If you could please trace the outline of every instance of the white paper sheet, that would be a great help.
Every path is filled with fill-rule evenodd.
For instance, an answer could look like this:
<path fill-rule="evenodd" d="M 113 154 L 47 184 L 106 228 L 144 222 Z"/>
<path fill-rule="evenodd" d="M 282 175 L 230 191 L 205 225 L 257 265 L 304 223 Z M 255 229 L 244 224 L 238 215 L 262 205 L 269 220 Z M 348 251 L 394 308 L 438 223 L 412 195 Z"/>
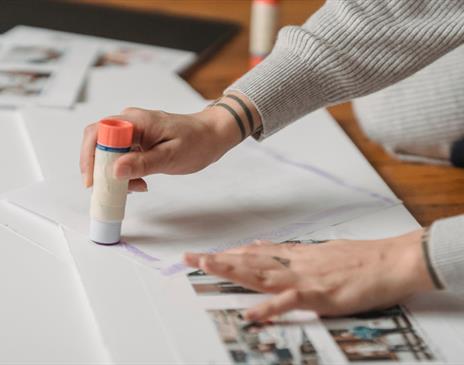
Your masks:
<path fill-rule="evenodd" d="M 32 245 L 50 254 L 60 261 L 70 263 L 69 251 L 65 242 L 63 242 L 63 236 L 57 224 L 44 218 L 30 213 L 21 208 L 3 201 L 0 204 L 0 225 L 7 227 L 11 231 L 28 241 Z"/>
<path fill-rule="evenodd" d="M 0 352 L 0 364 L 16 364 L 35 363 L 48 364 L 107 363 L 108 359 L 86 302 L 85 294 L 79 288 L 79 282 L 72 267 L 67 262 L 63 262 L 0 225 L 0 290 L 2 294 L 0 317 L 0 337 L 2 344 Z"/>
<path fill-rule="evenodd" d="M 199 173 L 186 176 L 153 176 L 148 178 L 149 185 L 153 187 L 148 194 L 131 194 L 128 198 L 127 212 L 123 232 L 125 241 L 132 246 L 150 256 L 173 265 L 181 260 L 182 253 L 189 250 L 201 251 L 219 250 L 246 243 L 256 238 L 266 238 L 278 241 L 294 237 L 301 233 L 338 223 L 397 204 L 396 200 L 388 198 L 377 198 L 368 193 L 335 183 L 317 174 L 280 163 L 267 154 L 255 142 L 249 141 L 232 151 L 219 162 Z M 25 208 L 82 233 L 87 235 L 89 191 L 82 189 L 79 175 L 49 180 L 21 191 L 7 194 L 8 200 Z M 171 274 L 175 267 L 163 267 Z"/>
<path fill-rule="evenodd" d="M 89 67 L 93 64 L 97 55 L 98 47 L 92 43 L 72 42 L 57 44 L 51 41 L 45 42 L 35 41 L 26 37 L 17 37 L 13 40 L 9 37 L 3 37 L 2 45 L 0 49 L 0 106 L 13 106 L 36 105 L 67 108 L 73 105 L 79 94 Z"/>
<path fill-rule="evenodd" d="M 138 272 L 138 265 L 118 253 L 118 248 L 93 245 L 89 245 L 85 238 L 75 232 L 64 230 L 64 244 L 68 243 L 70 251 L 80 274 L 80 278 L 88 296 L 90 304 L 111 357 L 112 362 L 116 364 L 179 364 L 175 349 L 170 342 L 158 309 L 148 295 Z"/>
<path fill-rule="evenodd" d="M 421 227 L 414 218 L 403 205 L 398 205 L 373 214 L 364 216 L 339 224 L 321 229 L 314 232 L 308 232 L 297 237 L 297 239 L 304 240 L 308 240 L 312 239 L 317 240 L 350 239 L 356 240 L 379 239 L 400 235 L 412 231 Z"/>
<path fill-rule="evenodd" d="M 70 231 L 64 235 L 62 229 L 49 221 L 7 204 L 1 204 L 0 209 L 0 244 L 11 245 L 15 250 L 7 246 L 2 250 L 1 267 L 10 271 L 7 276 L 2 273 L 1 289 L 5 289 L 6 281 L 23 289 L 23 297 L 35 303 L 32 297 L 37 292 L 44 292 L 37 305 L 26 309 L 19 305 L 16 314 L 21 317 L 20 311 L 27 311 L 24 321 L 19 319 L 17 324 L 2 321 L 0 336 L 21 326 L 27 326 L 26 319 L 39 326 L 28 333 L 27 341 L 36 341 L 29 355 L 30 363 L 103 363 L 122 364 L 134 363 L 167 364 L 176 363 L 174 353 L 163 330 L 163 325 L 137 274 L 137 265 L 123 256 L 116 250 L 108 250 L 104 247 L 89 244 Z M 27 357 L 1 350 L 0 363 L 25 363 Z M 3 290 L 2 308 L 12 315 L 14 301 L 18 300 L 17 296 Z M 12 349 L 31 345 L 14 336 L 8 340 Z M 54 340 L 55 328 L 62 329 L 61 335 L 66 335 L 60 340 Z M 28 246 L 27 256 L 14 247 L 19 244 Z M 54 276 L 36 273 L 43 269 L 46 260 L 47 272 L 53 270 Z M 48 348 L 58 347 L 57 354 L 51 354 Z M 21 263 L 27 258 L 27 268 Z M 95 331 L 94 336 L 83 331 Z M 58 312 L 55 318 L 50 314 L 54 311 Z M 39 356 L 36 350 L 42 347 L 42 351 Z M 37 280 L 45 281 L 37 287 Z M 35 256 L 49 258 L 36 260 Z M 10 236 L 16 237 L 14 241 L 9 240 Z M 66 280 L 66 290 L 62 289 Z M 48 333 L 45 325 L 51 328 Z M 16 279 L 11 281 L 12 273 Z"/>
<path fill-rule="evenodd" d="M 157 46 L 152 46 L 97 37 L 76 34 L 41 28 L 25 26 L 20 25 L 5 33 L 5 36 L 12 39 L 25 38 L 36 41 L 48 42 L 51 41 L 61 44 L 76 40 L 98 45 L 100 49 L 100 54 L 99 61 L 100 67 L 113 67 L 122 68 L 140 65 L 146 65 L 153 67 L 161 68 L 169 72 L 175 72 L 179 73 L 185 70 L 195 62 L 197 58 L 196 54 L 193 52 Z"/>

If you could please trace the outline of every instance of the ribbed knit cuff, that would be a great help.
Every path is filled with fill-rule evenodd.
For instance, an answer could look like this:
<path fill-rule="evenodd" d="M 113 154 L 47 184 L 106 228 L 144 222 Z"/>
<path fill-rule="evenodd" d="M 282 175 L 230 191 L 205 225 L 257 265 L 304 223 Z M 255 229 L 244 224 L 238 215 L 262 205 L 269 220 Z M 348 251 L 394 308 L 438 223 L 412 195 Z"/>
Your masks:
<path fill-rule="evenodd" d="M 438 278 L 444 285 L 447 290 L 464 295 L 464 215 L 463 215 L 436 221 L 431 227 L 428 243 L 428 248 L 431 264 Z"/>
<path fill-rule="evenodd" d="M 327 100 L 324 94 L 322 85 L 318 81 L 317 72 L 313 72 L 308 66 L 312 63 L 307 60 L 308 54 L 295 54 L 291 49 L 309 50 L 309 43 L 314 41 L 310 35 L 299 27 L 284 27 L 280 32 L 277 42 L 272 53 L 262 62 L 230 86 L 225 92 L 234 91 L 244 94 L 256 107 L 263 123 L 262 133 L 254 136 L 259 139 L 263 139 L 271 135 L 309 112 L 314 111 L 326 105 Z"/>

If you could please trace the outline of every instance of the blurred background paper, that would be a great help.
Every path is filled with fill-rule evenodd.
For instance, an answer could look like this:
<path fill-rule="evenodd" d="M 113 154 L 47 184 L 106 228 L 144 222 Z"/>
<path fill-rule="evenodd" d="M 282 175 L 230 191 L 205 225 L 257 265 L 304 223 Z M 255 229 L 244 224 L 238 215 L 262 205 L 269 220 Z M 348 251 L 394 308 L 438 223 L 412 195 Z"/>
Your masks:
<path fill-rule="evenodd" d="M 116 40 L 141 43 L 147 45 L 158 46 L 153 48 L 157 54 L 163 55 L 166 51 L 174 54 L 165 61 L 176 63 L 177 59 L 182 57 L 181 52 L 194 54 L 194 61 L 204 60 L 212 54 L 237 33 L 239 26 L 235 23 L 218 19 L 192 17 L 170 14 L 162 12 L 113 7 L 67 1 L 49 0 L 26 0 L 16 1 L 3 1 L 0 16 L 0 32 L 5 32 L 18 25 L 23 25 L 47 28 L 62 32 L 69 32 L 75 33 L 72 37 L 83 37 L 99 41 Z M 184 64 L 178 71 L 188 65 Z"/>
<path fill-rule="evenodd" d="M 0 106 L 14 106 L 35 105 L 67 108 L 73 106 L 79 95 L 89 68 L 96 60 L 98 47 L 93 44 L 74 41 L 60 44 L 51 41 L 45 42 L 37 42 L 26 37 L 18 37 L 14 39 L 4 36 L 0 50 Z"/>
<path fill-rule="evenodd" d="M 138 65 L 146 65 L 152 68 L 161 68 L 168 72 L 180 72 L 188 68 L 196 61 L 197 57 L 195 53 L 191 51 L 155 46 L 102 38 L 58 31 L 49 29 L 19 25 L 5 33 L 5 37 L 12 40 L 27 39 L 31 42 L 53 42 L 59 45 L 64 45 L 70 42 L 77 41 L 93 45 L 98 46 L 98 55 L 95 59 L 93 66 L 100 68 L 117 68 L 121 70 Z"/>

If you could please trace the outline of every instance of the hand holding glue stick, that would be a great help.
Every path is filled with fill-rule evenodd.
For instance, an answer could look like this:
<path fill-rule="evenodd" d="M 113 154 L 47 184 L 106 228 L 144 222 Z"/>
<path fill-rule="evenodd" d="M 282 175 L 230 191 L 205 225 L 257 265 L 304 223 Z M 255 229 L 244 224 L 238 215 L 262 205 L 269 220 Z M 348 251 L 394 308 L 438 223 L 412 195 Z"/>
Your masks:
<path fill-rule="evenodd" d="M 132 145 L 134 126 L 129 122 L 117 119 L 104 119 L 98 123 L 98 133 L 94 164 L 93 181 L 93 190 L 91 200 L 90 217 L 91 215 L 90 230 L 90 239 L 96 243 L 103 244 L 115 244 L 120 242 L 121 226 L 124 215 L 125 206 L 128 187 L 128 179 L 116 179 L 113 175 L 113 166 L 116 159 L 129 152 Z"/>
<path fill-rule="evenodd" d="M 147 184 L 142 178 L 147 175 L 159 173 L 172 174 L 188 174 L 202 169 L 218 159 L 231 148 L 240 142 L 240 133 L 233 115 L 223 108 L 209 108 L 197 113 L 185 115 L 167 113 L 160 111 L 135 108 L 127 108 L 121 115 L 110 117 L 85 128 L 80 160 L 80 167 L 85 187 L 94 187 L 91 202 L 91 215 L 90 240 L 103 244 L 119 243 L 121 224 L 123 218 L 127 191 L 142 192 L 147 191 Z M 258 128 L 261 123 L 254 109 L 255 124 Z M 235 100 L 225 100 L 232 106 Z M 130 152 L 131 146 L 137 147 Z M 248 106 L 253 107 L 246 101 Z"/>

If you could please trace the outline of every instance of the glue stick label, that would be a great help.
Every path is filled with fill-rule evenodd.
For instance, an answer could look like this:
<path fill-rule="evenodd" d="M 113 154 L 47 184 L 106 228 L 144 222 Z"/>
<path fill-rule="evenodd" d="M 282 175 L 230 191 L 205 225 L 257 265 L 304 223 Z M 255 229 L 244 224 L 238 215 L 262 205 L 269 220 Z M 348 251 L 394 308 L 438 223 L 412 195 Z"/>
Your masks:
<path fill-rule="evenodd" d="M 264 56 L 271 52 L 273 47 L 277 31 L 278 13 L 277 1 L 274 5 L 272 1 L 256 0 L 252 4 L 251 24 L 250 35 L 250 54 L 257 56 Z"/>
<path fill-rule="evenodd" d="M 124 217 L 125 205 L 128 188 L 128 180 L 118 180 L 113 175 L 113 167 L 114 163 L 124 152 L 105 151 L 99 146 L 97 146 L 94 165 L 94 186 L 91 201 L 91 209 L 90 214 L 95 219 L 104 222 L 118 222 L 122 221 Z"/>

